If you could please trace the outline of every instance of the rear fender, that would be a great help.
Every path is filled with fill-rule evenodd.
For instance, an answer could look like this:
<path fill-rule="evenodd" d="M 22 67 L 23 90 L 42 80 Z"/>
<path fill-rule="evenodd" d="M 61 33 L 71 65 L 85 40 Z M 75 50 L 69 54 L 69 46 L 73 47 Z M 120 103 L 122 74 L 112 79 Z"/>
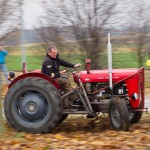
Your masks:
<path fill-rule="evenodd" d="M 20 80 L 22 80 L 22 79 L 31 77 L 36 78 L 34 77 L 38 78 L 41 78 L 45 80 L 46 80 L 52 84 L 58 89 L 60 89 L 60 86 L 59 85 L 55 80 L 48 76 L 44 74 L 36 72 L 32 72 L 28 73 L 25 73 L 19 76 L 12 81 L 8 88 L 11 88 L 11 86 Z"/>

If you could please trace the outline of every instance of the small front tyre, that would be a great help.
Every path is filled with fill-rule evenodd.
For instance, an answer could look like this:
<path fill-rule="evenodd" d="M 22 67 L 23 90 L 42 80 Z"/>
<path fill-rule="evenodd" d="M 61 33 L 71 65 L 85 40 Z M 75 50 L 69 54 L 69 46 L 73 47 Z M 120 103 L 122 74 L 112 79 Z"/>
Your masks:
<path fill-rule="evenodd" d="M 129 127 L 129 116 L 127 107 L 124 101 L 123 99 L 122 101 L 122 99 L 118 97 L 114 97 L 114 98 L 110 100 L 109 109 L 109 117 L 110 123 L 113 129 L 114 129 L 118 131 L 120 130 L 124 131 L 128 131 Z"/>
<path fill-rule="evenodd" d="M 129 112 L 129 118 L 130 124 L 134 124 L 139 122 L 142 116 L 143 112 L 141 111 L 135 111 L 133 112 Z"/>

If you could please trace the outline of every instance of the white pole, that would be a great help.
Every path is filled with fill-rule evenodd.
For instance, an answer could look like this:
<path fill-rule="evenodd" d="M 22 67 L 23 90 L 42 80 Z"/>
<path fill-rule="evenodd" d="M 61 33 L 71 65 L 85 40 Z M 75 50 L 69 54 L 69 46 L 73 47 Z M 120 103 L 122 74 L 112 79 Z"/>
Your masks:
<path fill-rule="evenodd" d="M 24 3 L 23 0 L 21 0 L 20 13 L 21 13 L 20 16 L 21 14 L 20 19 L 20 40 L 22 55 L 22 64 L 25 63 L 26 63 L 26 50 L 24 46 L 24 40 L 25 42 L 24 35 L 24 21 L 23 14 L 24 16 L 23 11 L 23 7 Z"/>
<path fill-rule="evenodd" d="M 110 33 L 108 33 L 108 42 L 107 46 L 108 54 L 108 65 L 109 79 L 109 86 L 111 90 L 112 88 L 112 47 L 110 41 Z"/>

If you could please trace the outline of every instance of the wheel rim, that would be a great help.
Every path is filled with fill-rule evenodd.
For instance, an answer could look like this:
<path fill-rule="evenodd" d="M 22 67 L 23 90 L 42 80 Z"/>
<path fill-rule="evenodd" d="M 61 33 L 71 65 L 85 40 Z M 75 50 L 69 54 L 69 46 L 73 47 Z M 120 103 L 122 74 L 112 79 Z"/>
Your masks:
<path fill-rule="evenodd" d="M 47 113 L 47 103 L 44 97 L 43 95 L 42 97 L 42 94 L 35 92 L 29 92 L 31 93 L 27 93 L 22 96 L 17 102 L 17 104 L 18 112 L 22 119 L 29 122 L 37 122 L 43 119 Z"/>
<path fill-rule="evenodd" d="M 115 106 L 111 108 L 111 115 L 112 121 L 115 127 L 119 128 L 121 125 L 121 119 L 120 114 L 117 108 Z"/>

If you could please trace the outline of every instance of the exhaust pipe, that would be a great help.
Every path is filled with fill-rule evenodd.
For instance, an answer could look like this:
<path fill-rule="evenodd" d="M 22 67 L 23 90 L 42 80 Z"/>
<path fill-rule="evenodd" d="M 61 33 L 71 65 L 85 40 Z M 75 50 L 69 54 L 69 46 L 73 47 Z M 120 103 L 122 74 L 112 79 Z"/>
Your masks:
<path fill-rule="evenodd" d="M 23 75 L 25 73 L 27 73 L 26 64 L 26 62 L 23 62 L 22 65 L 22 71 Z"/>
<path fill-rule="evenodd" d="M 112 88 L 112 47 L 110 41 L 110 33 L 108 33 L 108 42 L 107 46 L 108 54 L 108 66 L 109 80 L 109 86 L 112 91 L 113 86 Z"/>
<path fill-rule="evenodd" d="M 86 64 L 87 74 L 90 74 L 90 68 L 91 60 L 90 59 L 86 59 Z"/>

